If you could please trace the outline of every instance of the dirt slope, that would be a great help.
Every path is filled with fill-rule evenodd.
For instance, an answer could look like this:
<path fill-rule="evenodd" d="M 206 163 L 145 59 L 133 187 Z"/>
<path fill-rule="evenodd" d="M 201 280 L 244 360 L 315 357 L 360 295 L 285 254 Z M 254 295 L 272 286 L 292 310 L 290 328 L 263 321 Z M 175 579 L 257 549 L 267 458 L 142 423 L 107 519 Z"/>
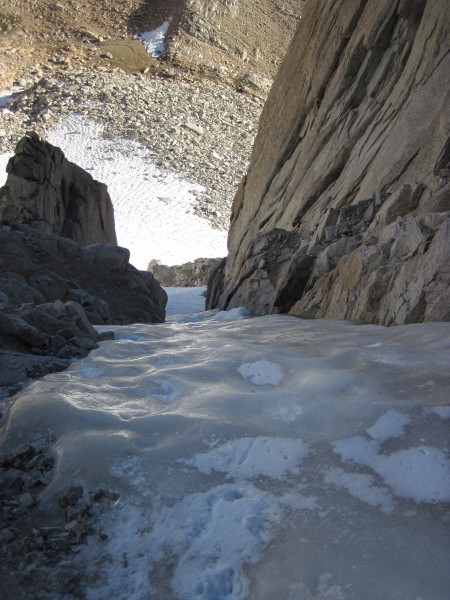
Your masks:
<path fill-rule="evenodd" d="M 151 60 L 133 40 L 133 35 L 157 28 L 166 20 L 171 19 L 165 60 L 179 67 L 232 81 L 245 71 L 273 77 L 297 26 L 303 2 L 296 0 L 275 1 L 271 0 L 164 0 L 69 0 L 58 2 L 50 0 L 0 0 L 0 86 L 5 87 L 33 70 L 42 70 L 44 75 L 58 66 L 69 64 L 75 66 L 88 65 L 94 67 L 103 61 L 101 54 L 112 50 L 117 66 L 129 71 L 140 71 L 147 67 L 158 69 L 159 63 Z"/>

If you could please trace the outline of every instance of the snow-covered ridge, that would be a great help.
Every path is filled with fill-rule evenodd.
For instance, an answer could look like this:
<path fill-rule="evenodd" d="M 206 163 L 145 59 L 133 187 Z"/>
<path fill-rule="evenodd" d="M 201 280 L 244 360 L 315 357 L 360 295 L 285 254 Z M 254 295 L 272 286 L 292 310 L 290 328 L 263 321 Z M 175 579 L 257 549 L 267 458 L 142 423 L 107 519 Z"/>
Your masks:
<path fill-rule="evenodd" d="M 55 435 L 55 477 L 40 498 L 40 506 L 50 510 L 61 491 L 72 485 L 113 490 L 121 497 L 99 520 L 104 541 L 93 537 L 73 560 L 88 561 L 83 585 L 87 598 L 199 600 L 292 599 L 388 600 L 411 598 L 444 599 L 449 588 L 447 527 L 450 501 L 449 396 L 450 324 L 434 323 L 391 328 L 324 320 L 314 321 L 278 316 L 245 319 L 225 320 L 211 312 L 177 318 L 164 325 L 117 327 L 116 337 L 65 372 L 45 377 L 20 394 L 14 403 L 3 440 L 3 451 L 27 441 Z"/>

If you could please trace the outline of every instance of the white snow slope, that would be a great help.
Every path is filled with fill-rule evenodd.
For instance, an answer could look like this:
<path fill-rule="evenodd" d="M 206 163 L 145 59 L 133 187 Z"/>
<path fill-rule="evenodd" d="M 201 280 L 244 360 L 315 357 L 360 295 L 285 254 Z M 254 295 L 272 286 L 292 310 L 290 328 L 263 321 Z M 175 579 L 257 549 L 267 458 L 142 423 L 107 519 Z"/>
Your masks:
<path fill-rule="evenodd" d="M 450 588 L 450 460 L 449 456 L 450 394 L 450 323 L 430 323 L 391 328 L 323 320 L 302 320 L 284 315 L 242 319 L 242 311 L 175 317 L 165 325 L 136 325 L 116 328 L 116 341 L 109 341 L 66 371 L 35 382 L 15 398 L 1 443 L 4 451 L 54 434 L 55 471 L 53 481 L 40 496 L 40 507 L 51 511 L 61 491 L 72 485 L 83 485 L 86 492 L 99 488 L 117 491 L 121 498 L 102 515 L 99 528 L 108 535 L 104 542 L 94 535 L 78 554 L 80 579 L 89 600 L 321 600 L 447 600 Z"/>
<path fill-rule="evenodd" d="M 195 260 L 200 257 L 226 256 L 227 252 L 226 242 L 227 232 L 213 229 L 209 222 L 194 213 L 195 195 L 205 189 L 200 185 L 188 182 L 175 173 L 160 170 L 154 163 L 152 152 L 136 142 L 123 138 L 112 140 L 103 137 L 103 125 L 85 119 L 80 115 L 71 115 L 60 122 L 47 136 L 48 141 L 62 149 L 67 159 L 87 170 L 94 178 L 106 184 L 113 203 L 118 244 L 130 249 L 130 262 L 137 268 L 146 270 L 151 259 L 159 259 L 162 264 L 174 265 Z M 6 180 L 6 165 L 10 155 L 0 154 L 0 187 Z"/>

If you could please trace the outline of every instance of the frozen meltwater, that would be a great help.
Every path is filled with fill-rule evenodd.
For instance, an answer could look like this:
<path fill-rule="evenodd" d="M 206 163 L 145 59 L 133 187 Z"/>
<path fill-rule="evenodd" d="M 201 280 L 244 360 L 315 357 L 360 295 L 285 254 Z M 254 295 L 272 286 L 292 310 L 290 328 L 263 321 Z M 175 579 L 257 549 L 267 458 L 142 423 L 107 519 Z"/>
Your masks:
<path fill-rule="evenodd" d="M 121 497 L 102 513 L 96 526 L 106 539 L 92 536 L 73 558 L 82 591 L 89 600 L 304 600 L 445 600 L 450 589 L 450 461 L 449 457 L 450 397 L 450 323 L 431 323 L 389 328 L 327 320 L 303 320 L 287 316 L 248 317 L 244 310 L 225 313 L 210 312 L 174 317 L 166 324 L 116 327 L 116 341 L 105 341 L 85 359 L 72 365 L 66 372 L 45 376 L 15 397 L 0 443 L 4 453 L 53 434 L 54 478 L 39 498 L 41 510 L 52 511 L 63 489 L 82 484 L 86 493 L 99 488 L 115 491 Z"/>

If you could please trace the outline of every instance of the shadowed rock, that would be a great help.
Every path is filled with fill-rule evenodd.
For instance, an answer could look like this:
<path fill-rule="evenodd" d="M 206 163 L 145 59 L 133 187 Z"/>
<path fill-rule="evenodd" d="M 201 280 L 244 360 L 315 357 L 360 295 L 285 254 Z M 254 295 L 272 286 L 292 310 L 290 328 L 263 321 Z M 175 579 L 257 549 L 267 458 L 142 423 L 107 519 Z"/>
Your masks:
<path fill-rule="evenodd" d="M 63 370 L 72 359 L 85 357 L 106 336 L 97 333 L 93 325 L 127 324 L 136 322 L 159 323 L 164 321 L 167 295 L 151 273 L 137 270 L 129 264 L 129 251 L 118 246 L 97 244 L 81 247 L 75 241 L 23 225 L 7 226 L 3 224 L 0 228 L 0 373 L 0 396 L 14 393 L 23 382 L 56 370 Z"/>
<path fill-rule="evenodd" d="M 93 179 L 91 175 L 66 159 L 62 150 L 41 139 L 38 134 L 32 132 L 20 140 L 16 148 L 14 156 L 9 160 L 7 168 L 8 176 L 6 183 L 0 190 L 0 219 L 10 223 L 27 224 L 42 231 L 68 237 L 83 245 L 96 243 L 109 244 L 117 244 L 114 222 L 113 208 L 106 185 Z"/>

